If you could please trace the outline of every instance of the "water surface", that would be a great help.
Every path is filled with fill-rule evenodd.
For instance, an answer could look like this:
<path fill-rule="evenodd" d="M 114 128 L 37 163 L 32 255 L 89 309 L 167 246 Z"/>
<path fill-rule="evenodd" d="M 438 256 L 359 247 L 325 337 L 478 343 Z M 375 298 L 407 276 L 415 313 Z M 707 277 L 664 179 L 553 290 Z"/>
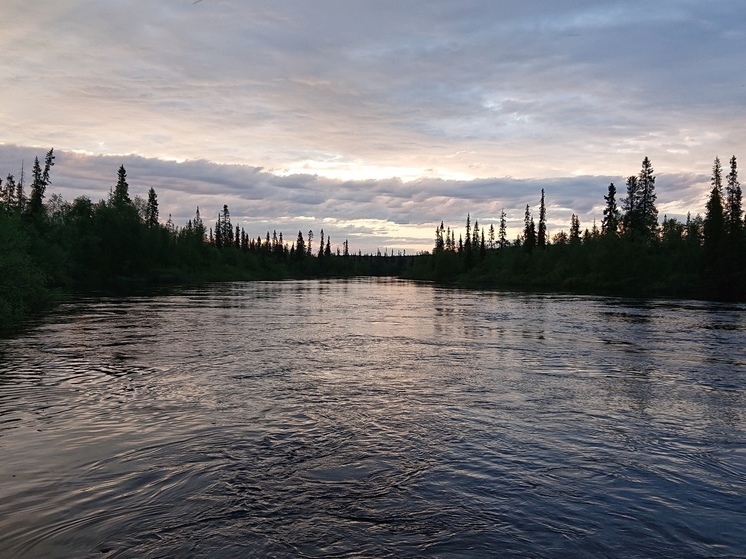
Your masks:
<path fill-rule="evenodd" d="M 744 305 L 459 291 L 394 280 L 331 281 L 223 284 L 152 297 L 82 298 L 64 306 L 17 338 L 0 340 L 0 556 L 5 557 L 442 557 L 743 557 L 746 553 L 746 366 Z"/>

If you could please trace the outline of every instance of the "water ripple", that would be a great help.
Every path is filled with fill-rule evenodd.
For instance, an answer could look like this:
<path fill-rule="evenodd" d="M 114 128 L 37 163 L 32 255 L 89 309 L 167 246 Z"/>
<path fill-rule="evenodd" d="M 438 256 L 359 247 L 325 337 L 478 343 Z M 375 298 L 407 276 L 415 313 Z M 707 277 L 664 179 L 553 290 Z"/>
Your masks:
<path fill-rule="evenodd" d="M 567 296 L 464 292 L 390 280 L 356 280 L 236 284 L 190 289 L 154 297 L 82 298 L 59 310 L 21 338 L 0 341 L 0 549 L 11 557 L 310 557 L 737 557 L 746 549 L 743 530 L 746 477 L 744 401 L 746 366 L 742 352 L 743 306 Z"/>

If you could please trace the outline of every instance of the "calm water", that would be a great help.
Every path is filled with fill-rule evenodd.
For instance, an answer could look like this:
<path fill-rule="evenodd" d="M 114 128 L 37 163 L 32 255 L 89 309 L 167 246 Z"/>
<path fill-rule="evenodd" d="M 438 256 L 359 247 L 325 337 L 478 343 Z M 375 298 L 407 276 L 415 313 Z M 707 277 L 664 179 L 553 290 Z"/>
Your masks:
<path fill-rule="evenodd" d="M 0 340 L 0 557 L 95 557 L 99 558 L 218 557 L 745 557 L 746 545 L 746 305 L 456 291 L 392 280 L 228 284 L 152 297 L 84 298 L 64 307 L 18 338 Z"/>

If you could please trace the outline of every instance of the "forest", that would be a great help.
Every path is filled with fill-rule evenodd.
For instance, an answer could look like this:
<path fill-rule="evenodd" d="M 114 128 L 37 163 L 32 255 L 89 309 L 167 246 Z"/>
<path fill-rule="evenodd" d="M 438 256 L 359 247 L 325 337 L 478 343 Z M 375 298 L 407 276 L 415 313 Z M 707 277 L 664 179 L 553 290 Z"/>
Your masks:
<path fill-rule="evenodd" d="M 31 314 L 49 307 L 69 293 L 82 290 L 132 289 L 192 282 L 390 275 L 467 287 L 578 292 L 636 296 L 664 296 L 746 301 L 746 237 L 736 157 L 732 156 L 727 176 L 716 157 L 712 171 L 712 186 L 703 216 L 689 216 L 685 223 L 665 216 L 660 224 L 656 205 L 655 176 L 650 159 L 644 158 L 640 172 L 626 179 L 626 196 L 618 201 L 616 185 L 609 184 L 600 228 L 582 229 L 577 215 L 572 216 L 568 231 L 548 235 L 545 194 L 542 190 L 537 223 L 526 205 L 523 231 L 514 241 L 507 240 L 507 216 L 503 210 L 498 229 L 481 227 L 467 215 L 465 229 L 456 241 L 456 230 L 442 224 L 436 228 L 433 252 L 416 255 L 378 253 L 374 255 L 350 252 L 348 240 L 333 252 L 330 239 L 321 229 L 317 240 L 313 231 L 299 232 L 290 242 L 275 231 L 255 238 L 231 221 L 228 205 L 224 205 L 212 227 L 205 224 L 198 208 L 184 226 L 175 226 L 170 217 L 162 223 L 155 189 L 149 189 L 147 199 L 130 196 L 126 170 L 122 165 L 107 198 L 95 202 L 83 195 L 70 202 L 55 194 L 46 198 L 55 157 L 51 149 L 42 161 L 34 159 L 27 196 L 23 171 L 17 181 L 13 174 L 0 181 L 0 330 L 12 328 Z"/>
<path fill-rule="evenodd" d="M 530 206 L 526 206 L 523 232 L 512 242 L 506 238 L 506 214 L 502 212 L 497 234 L 493 226 L 482 228 L 467 215 L 464 235 L 455 240 L 455 231 L 442 223 L 435 229 L 435 243 L 432 254 L 420 257 L 406 275 L 412 278 L 454 283 L 467 287 L 578 292 L 642 297 L 656 296 L 736 301 L 746 301 L 746 245 L 742 193 L 738 178 L 737 159 L 733 156 L 726 176 L 718 157 L 714 160 L 711 185 L 704 215 L 688 216 L 685 222 L 664 216 L 660 224 L 656 204 L 655 177 L 650 158 L 644 157 L 640 172 L 626 179 L 626 197 L 618 199 L 616 186 L 612 183 L 608 186 L 600 229 L 595 223 L 582 231 L 578 216 L 572 214 L 568 232 L 560 231 L 550 239 L 547 232 L 545 194 L 542 189 L 539 205 L 538 225 L 532 216 Z"/>
<path fill-rule="evenodd" d="M 51 149 L 42 162 L 35 158 L 27 194 L 23 175 L 17 180 L 12 174 L 0 182 L 0 331 L 12 328 L 31 314 L 41 311 L 72 292 L 96 290 L 124 291 L 195 282 L 250 280 L 276 280 L 289 278 L 400 275 L 411 263 L 412 255 L 388 253 L 371 255 L 351 252 L 346 239 L 339 250 L 332 251 L 330 238 L 321 230 L 316 241 L 313 231 L 301 232 L 289 243 L 277 231 L 253 238 L 241 227 L 232 225 L 228 206 L 224 205 L 213 226 L 206 226 L 197 207 L 194 217 L 181 227 L 174 226 L 170 216 L 163 224 L 160 218 L 157 194 L 151 187 L 146 198 L 131 197 L 125 167 L 121 166 L 107 198 L 96 202 L 83 195 L 70 202 L 55 194 L 46 199 L 55 157 Z"/>

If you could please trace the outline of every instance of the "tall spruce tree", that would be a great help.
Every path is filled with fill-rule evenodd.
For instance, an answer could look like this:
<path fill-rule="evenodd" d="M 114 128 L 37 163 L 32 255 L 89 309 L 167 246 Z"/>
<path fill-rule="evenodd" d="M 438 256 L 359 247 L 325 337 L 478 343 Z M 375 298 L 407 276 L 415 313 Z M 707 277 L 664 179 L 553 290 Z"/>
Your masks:
<path fill-rule="evenodd" d="M 159 211 L 157 197 L 155 190 L 151 187 L 149 190 L 145 216 L 146 227 L 153 228 L 158 226 Z"/>
<path fill-rule="evenodd" d="M 623 201 L 623 226 L 626 234 L 631 235 L 638 231 L 640 226 L 639 197 L 640 199 L 637 176 L 628 176 L 626 183 L 626 197 Z"/>
<path fill-rule="evenodd" d="M 580 242 L 580 223 L 579 219 L 577 215 L 573 213 L 571 217 L 571 224 L 569 238 L 570 243 L 576 244 Z"/>
<path fill-rule="evenodd" d="M 35 158 L 32 170 L 32 178 L 31 191 L 27 207 L 28 215 L 35 216 L 40 214 L 43 208 L 43 199 L 46 185 L 44 183 L 42 176 L 42 170 L 38 158 Z"/>
<path fill-rule="evenodd" d="M 649 158 L 645 157 L 642 163 L 642 167 L 638 177 L 639 197 L 639 208 L 641 220 L 641 231 L 646 238 L 651 239 L 656 235 L 658 223 L 658 211 L 655 204 L 657 197 L 655 190 L 655 182 L 656 178 Z"/>
<path fill-rule="evenodd" d="M 725 219 L 722 201 L 722 171 L 719 158 L 716 158 L 713 167 L 713 172 L 711 181 L 712 187 L 706 206 L 706 213 L 704 221 L 704 245 L 707 262 L 707 271 L 717 287 L 723 279 L 721 275 L 724 271 L 725 257 Z"/>
<path fill-rule="evenodd" d="M 498 238 L 499 240 L 499 248 L 502 249 L 506 247 L 507 241 L 507 227 L 506 212 L 502 208 L 501 213 Z"/>
<path fill-rule="evenodd" d="M 523 247 L 526 252 L 531 253 L 536 245 L 536 233 L 534 221 L 530 211 L 530 207 L 528 204 L 525 211 L 524 220 Z"/>
<path fill-rule="evenodd" d="M 737 162 L 735 154 L 730 158 L 730 170 L 727 177 L 725 213 L 726 219 L 726 230 L 728 237 L 738 243 L 742 237 L 744 225 L 743 220 L 742 195 L 742 190 L 738 178 Z"/>
<path fill-rule="evenodd" d="M 110 196 L 110 201 L 113 207 L 121 210 L 126 207 L 132 205 L 128 190 L 128 184 L 126 179 L 127 175 L 124 165 L 121 165 L 118 171 L 118 180 Z"/>
<path fill-rule="evenodd" d="M 545 193 L 544 188 L 541 191 L 541 196 L 539 214 L 539 221 L 537 239 L 537 244 L 538 248 L 543 249 L 546 247 L 547 236 L 546 223 Z"/>
<path fill-rule="evenodd" d="M 614 183 L 610 183 L 608 190 L 608 194 L 603 197 L 606 202 L 605 208 L 603 211 L 603 216 L 601 228 L 601 233 L 605 236 L 616 236 L 618 231 L 621 217 L 620 218 L 620 213 L 616 200 L 616 188 Z"/>

